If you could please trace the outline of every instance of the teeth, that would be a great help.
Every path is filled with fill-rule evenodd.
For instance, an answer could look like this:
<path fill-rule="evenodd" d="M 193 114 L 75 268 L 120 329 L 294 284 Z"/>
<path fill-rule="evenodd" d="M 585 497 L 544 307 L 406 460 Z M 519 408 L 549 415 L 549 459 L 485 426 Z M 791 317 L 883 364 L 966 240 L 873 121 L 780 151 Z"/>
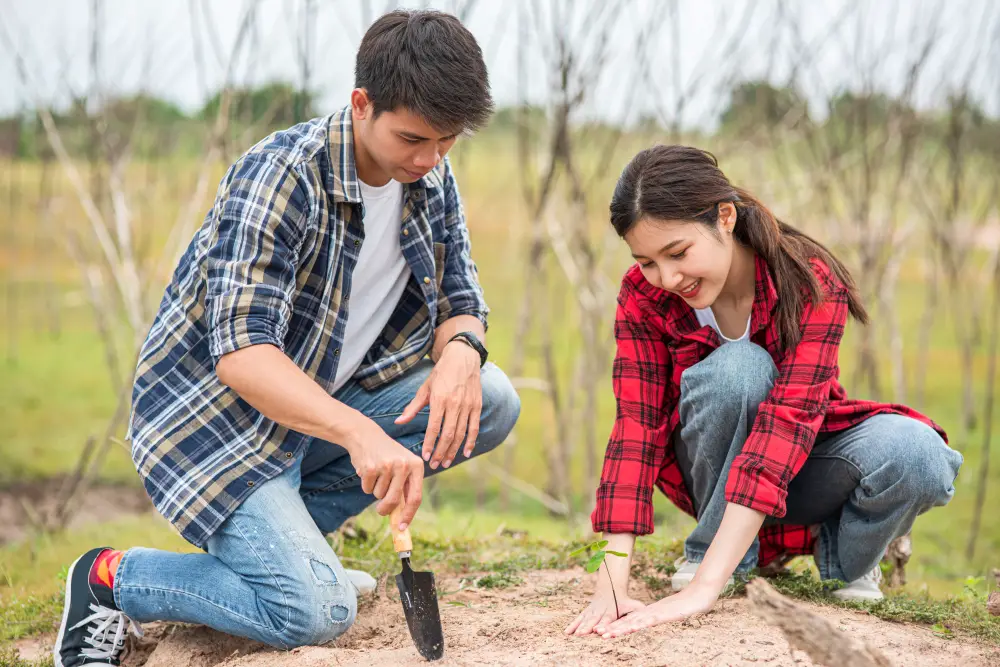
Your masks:
<path fill-rule="evenodd" d="M 696 281 L 688 288 L 682 291 L 682 293 L 689 293 L 692 291 L 697 288 L 700 283 L 700 279 Z"/>

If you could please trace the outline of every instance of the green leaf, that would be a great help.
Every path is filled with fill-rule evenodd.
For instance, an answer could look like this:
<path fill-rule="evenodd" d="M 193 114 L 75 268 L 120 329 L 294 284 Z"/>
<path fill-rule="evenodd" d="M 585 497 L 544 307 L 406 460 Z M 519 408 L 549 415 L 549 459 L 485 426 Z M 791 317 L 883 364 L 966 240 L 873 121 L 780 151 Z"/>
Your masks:
<path fill-rule="evenodd" d="M 605 551 L 602 550 L 595 553 L 586 564 L 585 568 L 588 573 L 593 573 L 598 570 L 605 557 Z"/>
<path fill-rule="evenodd" d="M 568 555 L 571 557 L 575 557 L 589 550 L 595 544 L 591 544 L 585 545 L 573 551 Z"/>
<path fill-rule="evenodd" d="M 607 540 L 603 540 L 599 542 L 597 542 L 594 546 L 598 549 L 603 549 L 608 545 L 608 541 Z"/>
<path fill-rule="evenodd" d="M 955 635 L 953 631 L 942 623 L 938 623 L 932 626 L 932 630 L 934 634 L 942 638 L 949 639 L 953 639 Z"/>
<path fill-rule="evenodd" d="M 626 553 L 610 550 L 606 550 L 606 553 L 609 554 L 624 558 L 628 556 L 627 555 Z"/>

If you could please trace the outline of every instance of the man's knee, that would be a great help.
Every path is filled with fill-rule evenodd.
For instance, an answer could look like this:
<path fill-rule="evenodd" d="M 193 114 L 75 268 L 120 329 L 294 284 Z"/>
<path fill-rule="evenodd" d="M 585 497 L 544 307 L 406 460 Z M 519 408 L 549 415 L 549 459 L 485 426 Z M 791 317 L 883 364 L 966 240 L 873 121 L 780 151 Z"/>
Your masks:
<path fill-rule="evenodd" d="M 278 615 L 284 615 L 286 622 L 276 630 L 273 644 L 286 648 L 319 645 L 333 641 L 345 633 L 355 623 L 357 612 L 357 600 L 356 593 L 349 581 L 318 587 L 299 587 L 300 594 L 290 598 L 291 608 L 280 611 Z"/>
<path fill-rule="evenodd" d="M 495 365 L 489 362 L 484 368 L 481 376 L 483 405 L 480 420 L 480 430 L 477 443 L 485 448 L 492 448 L 503 442 L 514 427 L 519 417 L 521 405 L 519 396 L 505 373 Z"/>

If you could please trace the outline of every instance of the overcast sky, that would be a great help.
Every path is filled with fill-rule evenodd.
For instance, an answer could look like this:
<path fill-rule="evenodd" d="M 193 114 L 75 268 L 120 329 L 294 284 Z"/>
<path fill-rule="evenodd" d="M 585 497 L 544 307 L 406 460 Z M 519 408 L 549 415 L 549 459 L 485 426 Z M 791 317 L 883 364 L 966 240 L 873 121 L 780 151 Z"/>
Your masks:
<path fill-rule="evenodd" d="M 585 114 L 613 120 L 634 120 L 639 114 L 660 112 L 669 116 L 679 89 L 689 88 L 683 120 L 686 125 L 711 126 L 726 100 L 724 92 L 730 79 L 765 76 L 783 83 L 798 66 L 797 82 L 815 104 L 832 90 L 870 85 L 894 94 L 902 89 L 908 64 L 932 30 L 939 35 L 916 94 L 918 106 L 933 106 L 968 78 L 975 97 L 995 116 L 1000 108 L 1000 3 L 989 0 L 883 0 L 874 2 L 762 0 L 623 0 L 624 11 L 600 15 L 598 25 L 585 34 L 589 2 L 536 0 L 542 11 L 525 13 L 526 34 L 520 38 L 517 0 L 477 2 L 466 22 L 485 52 L 495 99 L 502 105 L 517 101 L 517 44 L 527 44 L 529 98 L 538 101 L 549 91 L 545 53 L 552 45 L 553 25 L 565 26 L 574 46 L 592 50 L 601 26 L 610 26 L 608 62 L 585 108 Z M 197 108 L 225 81 L 225 68 L 249 0 L 175 0 L 169 1 L 102 0 L 99 84 L 105 94 L 129 94 L 142 91 L 172 100 L 188 112 Z M 92 0 L 0 0 L 0 116 L 31 106 L 33 100 L 66 101 L 69 91 L 84 93 L 91 87 Z M 382 1 L 367 3 L 366 10 L 358 0 L 315 0 L 312 48 L 314 67 L 309 86 L 317 93 L 321 114 L 346 104 L 353 82 L 353 59 L 367 19 L 372 20 L 388 6 Z M 248 39 L 235 64 L 233 81 L 240 84 L 300 80 L 297 52 L 302 42 L 305 0 L 260 0 Z M 649 75 L 639 70 L 640 32 L 653 24 L 661 27 L 648 42 Z M 11 47 L 23 57 L 30 71 L 31 84 L 21 84 Z M 445 0 L 430 5 L 449 12 L 463 3 Z M 421 2 L 403 2 L 401 6 L 423 6 Z M 199 51 L 205 67 L 196 67 Z"/>

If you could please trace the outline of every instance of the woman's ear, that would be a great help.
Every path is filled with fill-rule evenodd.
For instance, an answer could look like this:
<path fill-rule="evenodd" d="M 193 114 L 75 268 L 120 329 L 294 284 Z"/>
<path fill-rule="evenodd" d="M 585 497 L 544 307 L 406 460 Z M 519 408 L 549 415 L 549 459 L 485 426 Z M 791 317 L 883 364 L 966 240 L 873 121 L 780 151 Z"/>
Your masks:
<path fill-rule="evenodd" d="M 719 222 L 721 230 L 725 233 L 732 234 L 734 230 L 737 219 L 737 214 L 735 204 L 731 202 L 724 202 L 719 204 Z"/>

